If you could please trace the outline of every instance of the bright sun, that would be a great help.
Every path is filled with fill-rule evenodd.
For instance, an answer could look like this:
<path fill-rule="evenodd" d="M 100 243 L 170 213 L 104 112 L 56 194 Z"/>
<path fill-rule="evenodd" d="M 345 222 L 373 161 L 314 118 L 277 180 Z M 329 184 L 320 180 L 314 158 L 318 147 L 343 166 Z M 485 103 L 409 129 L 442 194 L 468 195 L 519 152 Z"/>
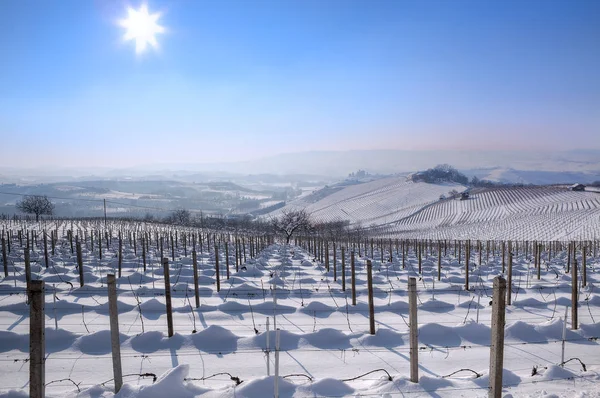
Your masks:
<path fill-rule="evenodd" d="M 124 36 L 124 40 L 135 40 L 136 44 L 136 52 L 141 53 L 147 48 L 149 43 L 153 47 L 157 47 L 158 43 L 155 37 L 156 34 L 164 32 L 165 28 L 157 24 L 157 22 L 160 17 L 160 13 L 149 14 L 147 5 L 141 5 L 138 11 L 129 7 L 127 8 L 128 15 L 127 19 L 122 20 L 118 23 L 128 30 L 127 31 Z"/>

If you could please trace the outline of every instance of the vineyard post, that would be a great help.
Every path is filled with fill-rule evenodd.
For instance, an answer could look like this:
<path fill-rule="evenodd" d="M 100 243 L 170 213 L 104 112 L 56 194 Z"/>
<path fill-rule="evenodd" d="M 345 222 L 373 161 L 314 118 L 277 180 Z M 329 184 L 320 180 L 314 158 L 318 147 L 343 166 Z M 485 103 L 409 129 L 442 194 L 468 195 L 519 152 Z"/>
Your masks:
<path fill-rule="evenodd" d="M 504 275 L 506 267 L 505 254 L 506 250 L 506 246 L 504 241 L 502 241 L 502 272 Z"/>
<path fill-rule="evenodd" d="M 442 242 L 438 241 L 438 276 L 437 278 L 439 282 L 441 279 L 441 266 L 442 248 L 441 243 Z"/>
<path fill-rule="evenodd" d="M 229 254 L 228 241 L 225 241 L 225 249 L 226 267 L 226 275 L 227 281 L 230 277 L 229 258 Z"/>
<path fill-rule="evenodd" d="M 172 313 L 171 294 L 169 272 L 169 263 L 168 258 L 163 258 L 164 277 L 165 287 L 165 294 L 167 317 L 168 337 L 173 337 L 173 322 Z"/>
<path fill-rule="evenodd" d="M 78 266 L 79 276 L 80 287 L 84 287 L 84 280 L 83 265 L 82 252 L 81 243 L 78 239 L 78 237 L 76 237 L 76 253 Z"/>
<path fill-rule="evenodd" d="M 219 257 L 218 246 L 215 245 L 215 268 L 216 274 L 215 272 L 216 284 L 217 292 L 220 292 L 220 278 L 219 261 Z"/>
<path fill-rule="evenodd" d="M 356 307 L 356 287 L 355 266 L 355 254 L 354 249 L 351 253 L 351 278 L 352 298 L 352 305 Z"/>
<path fill-rule="evenodd" d="M 337 261 L 336 244 L 334 240 L 333 245 L 333 275 L 334 281 L 337 281 Z"/>
<path fill-rule="evenodd" d="M 279 398 L 279 361 L 280 339 L 280 329 L 278 328 L 276 329 L 275 340 L 275 363 L 274 386 L 274 396 L 275 398 Z"/>
<path fill-rule="evenodd" d="M 48 249 L 47 240 L 47 234 L 45 229 L 44 231 L 44 250 L 45 262 L 45 266 L 48 267 L 49 261 Z"/>
<path fill-rule="evenodd" d="M 506 287 L 507 294 L 506 303 L 507 305 L 511 305 L 512 301 L 512 262 L 513 264 L 512 257 L 512 252 L 509 246 L 508 259 L 508 271 Z"/>
<path fill-rule="evenodd" d="M 56 232 L 52 231 L 51 232 L 51 242 L 52 254 L 54 257 L 55 253 L 55 248 L 56 238 L 57 240 Z M 46 267 L 48 267 L 48 264 L 46 264 Z"/>
<path fill-rule="evenodd" d="M 122 272 L 122 240 L 121 231 L 119 231 L 119 235 L 118 258 L 118 277 L 121 278 Z"/>
<path fill-rule="evenodd" d="M 193 276 L 194 282 L 195 300 L 196 308 L 199 308 L 200 304 L 199 296 L 198 283 L 198 279 L 197 258 L 197 254 L 195 248 L 192 252 L 193 267 L 193 271 L 194 275 Z"/>
<path fill-rule="evenodd" d="M 417 247 L 418 257 L 418 273 L 421 274 L 422 274 L 422 244 L 419 240 Z"/>
<path fill-rule="evenodd" d="M 328 273 L 330 271 L 329 254 L 329 241 L 325 242 L 325 254 L 324 252 L 325 258 L 325 265 Z"/>
<path fill-rule="evenodd" d="M 470 252 L 470 240 L 466 240 L 465 253 L 465 290 L 469 291 L 469 272 Z"/>
<path fill-rule="evenodd" d="M 568 273 L 570 272 L 571 260 L 571 256 L 572 242 L 570 242 L 568 243 L 567 256 L 567 266 L 566 273 Z"/>
<path fill-rule="evenodd" d="M 588 244 L 584 243 L 582 249 L 582 286 L 586 288 L 587 282 L 587 276 L 586 263 L 587 245 Z"/>
<path fill-rule="evenodd" d="M 45 353 L 46 349 L 45 344 L 45 292 L 44 281 L 37 280 L 31 281 L 29 293 L 30 311 L 30 331 L 29 335 L 30 345 L 30 375 L 29 379 L 30 389 L 30 397 L 35 398 L 45 398 Z"/>
<path fill-rule="evenodd" d="M 504 352 L 505 306 L 505 291 L 508 283 L 500 276 L 494 278 L 493 287 L 492 312 L 491 329 L 490 361 L 489 378 L 489 385 L 490 391 L 489 396 L 492 398 L 498 398 L 502 397 L 503 362 Z M 513 256 L 509 252 L 509 257 Z"/>
<path fill-rule="evenodd" d="M 111 343 L 113 370 L 115 389 L 115 394 L 118 393 L 122 386 L 122 371 L 120 347 L 120 338 L 118 318 L 117 296 L 117 292 L 115 276 L 114 274 L 108 274 L 107 277 L 108 295 L 109 305 L 110 325 Z"/>
<path fill-rule="evenodd" d="M 341 248 L 341 259 L 342 263 L 341 263 L 342 283 L 342 291 L 345 291 L 346 289 L 346 285 L 345 264 L 345 248 L 343 245 Z"/>
<path fill-rule="evenodd" d="M 562 338 L 561 351 L 561 367 L 564 366 L 565 358 L 565 346 L 566 340 L 567 326 L 568 312 L 569 306 L 565 306 L 565 314 L 563 322 Z"/>
<path fill-rule="evenodd" d="M 373 335 L 375 334 L 375 329 L 374 306 L 373 296 L 372 275 L 372 264 L 371 260 L 367 260 L 367 272 L 368 294 L 369 318 L 370 330 L 370 334 Z"/>
<path fill-rule="evenodd" d="M 175 260 L 175 248 L 174 243 L 173 234 L 171 231 L 170 236 L 171 250 L 172 258 L 173 263 Z M 177 231 L 176 232 L 177 234 Z"/>
<path fill-rule="evenodd" d="M 99 260 L 102 260 L 102 242 L 100 232 L 98 232 L 98 242 L 99 256 Z M 53 256 L 54 254 L 54 248 L 53 250 Z"/>
<path fill-rule="evenodd" d="M 30 248 L 26 247 L 23 249 L 24 251 L 25 271 L 27 288 L 29 292 L 29 290 L 31 281 L 31 277 L 30 256 L 29 249 Z"/>
<path fill-rule="evenodd" d="M 5 277 L 8 277 L 8 265 L 7 258 L 6 245 L 6 241 L 3 232 L 2 239 L 2 255 L 4 270 Z"/>
<path fill-rule="evenodd" d="M 417 301 L 416 278 L 410 277 L 408 282 L 409 304 L 409 318 L 410 340 L 410 380 L 414 383 L 418 383 L 418 331 L 417 308 Z"/>
<path fill-rule="evenodd" d="M 267 376 L 270 376 L 270 326 L 269 317 L 267 317 L 266 320 L 266 351 L 265 349 L 267 360 Z"/>
<path fill-rule="evenodd" d="M 141 245 L 142 243 L 142 252 L 143 268 L 145 274 L 147 266 L 146 255 L 146 245 L 145 241 L 146 237 L 144 236 L 142 236 Z"/>
<path fill-rule="evenodd" d="M 572 276 L 572 282 L 571 280 L 572 286 L 571 298 L 572 304 L 572 330 L 578 330 L 578 284 L 577 265 L 577 261 L 574 259 L 571 270 Z M 573 251 L 575 251 L 575 246 L 573 243 Z"/>
<path fill-rule="evenodd" d="M 534 259 L 536 270 L 537 275 L 537 279 L 540 280 L 541 278 L 541 258 L 540 253 L 541 249 L 541 245 L 536 242 L 534 242 Z"/>

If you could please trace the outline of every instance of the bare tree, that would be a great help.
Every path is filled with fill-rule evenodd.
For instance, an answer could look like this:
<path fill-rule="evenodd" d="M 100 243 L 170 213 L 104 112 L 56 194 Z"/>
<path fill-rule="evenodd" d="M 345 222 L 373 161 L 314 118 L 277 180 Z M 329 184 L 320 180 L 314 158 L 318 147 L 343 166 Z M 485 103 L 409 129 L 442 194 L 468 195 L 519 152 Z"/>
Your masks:
<path fill-rule="evenodd" d="M 286 238 L 286 244 L 289 244 L 290 240 L 294 233 L 304 230 L 309 230 L 311 226 L 310 214 L 306 210 L 303 209 L 299 210 L 283 210 L 281 216 L 273 219 L 272 222 L 273 228 L 278 232 L 283 234 Z"/>
<path fill-rule="evenodd" d="M 47 196 L 33 195 L 28 195 L 24 196 L 22 200 L 16 203 L 16 208 L 20 211 L 27 214 L 35 214 L 36 218 L 36 222 L 39 221 L 39 215 L 52 215 L 54 210 L 54 204 L 51 203 Z"/>
<path fill-rule="evenodd" d="M 173 211 L 169 217 L 169 221 L 175 224 L 182 225 L 186 225 L 190 224 L 191 218 L 191 214 L 189 210 L 183 209 L 178 209 Z"/>

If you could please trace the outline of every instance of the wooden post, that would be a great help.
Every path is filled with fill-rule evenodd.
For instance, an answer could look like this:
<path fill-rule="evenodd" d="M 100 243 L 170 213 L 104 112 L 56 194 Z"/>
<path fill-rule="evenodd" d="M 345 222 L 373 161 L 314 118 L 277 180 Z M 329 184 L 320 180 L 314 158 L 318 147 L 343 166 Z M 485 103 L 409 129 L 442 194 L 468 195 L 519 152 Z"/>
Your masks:
<path fill-rule="evenodd" d="M 541 278 L 541 244 L 538 244 L 536 241 L 535 248 L 535 258 L 537 269 L 537 279 L 540 280 Z"/>
<path fill-rule="evenodd" d="M 6 241 L 4 235 L 2 237 L 2 255 L 4 270 L 5 277 L 8 277 L 8 265 L 6 247 Z"/>
<path fill-rule="evenodd" d="M 502 241 L 502 271 L 503 275 L 505 273 L 506 265 L 505 259 L 506 245 L 504 241 Z"/>
<path fill-rule="evenodd" d="M 422 274 L 422 244 L 423 243 L 419 242 L 417 247 L 418 255 L 418 273 L 421 274 Z"/>
<path fill-rule="evenodd" d="M 76 237 L 76 253 L 78 266 L 79 276 L 80 287 L 84 287 L 84 278 L 83 265 L 82 252 L 81 243 L 78 239 L 78 237 Z"/>
<path fill-rule="evenodd" d="M 147 266 L 146 253 L 146 246 L 145 239 L 146 239 L 143 235 L 141 240 L 142 246 L 142 252 L 143 268 L 145 274 Z"/>
<path fill-rule="evenodd" d="M 505 311 L 505 303 L 507 282 L 500 276 L 494 278 L 493 287 L 492 312 L 491 329 L 490 361 L 489 380 L 489 398 L 502 398 L 502 392 L 503 363 L 504 345 Z"/>
<path fill-rule="evenodd" d="M 193 266 L 193 271 L 194 275 L 193 276 L 194 282 L 195 300 L 196 308 L 199 308 L 200 304 L 199 296 L 198 283 L 198 279 L 197 258 L 197 254 L 195 248 L 192 252 Z"/>
<path fill-rule="evenodd" d="M 585 241 L 582 248 L 582 286 L 586 288 L 587 282 L 587 277 L 586 262 L 587 246 Z"/>
<path fill-rule="evenodd" d="M 120 338 L 118 318 L 117 293 L 115 274 L 108 274 L 107 277 L 108 295 L 109 305 L 110 327 L 113 370 L 115 390 L 115 394 L 118 393 L 121 388 L 123 383 L 122 378 L 122 372 L 120 348 Z"/>
<path fill-rule="evenodd" d="M 506 304 L 511 306 L 512 302 L 512 262 L 513 264 L 512 257 L 512 252 L 509 246 L 508 259 L 508 272 L 506 284 L 506 293 L 507 291 Z"/>
<path fill-rule="evenodd" d="M 416 278 L 410 277 L 408 283 L 409 305 L 410 353 L 410 378 L 411 382 L 416 383 L 418 382 L 418 331 L 417 308 L 417 301 Z"/>
<path fill-rule="evenodd" d="M 165 295 L 166 303 L 167 319 L 168 333 L 168 337 L 173 337 L 173 321 L 172 314 L 171 293 L 170 286 L 169 267 L 169 263 L 168 258 L 163 258 L 164 277 L 165 285 Z"/>
<path fill-rule="evenodd" d="M 333 244 L 333 273 L 334 281 L 337 281 L 337 260 L 336 245 L 334 241 Z"/>
<path fill-rule="evenodd" d="M 571 268 L 572 278 L 572 321 L 572 330 L 578 330 L 578 287 L 577 262 L 578 261 L 574 260 Z M 573 251 L 575 251 L 575 244 L 573 244 Z"/>
<path fill-rule="evenodd" d="M 46 268 L 48 267 L 49 263 L 48 247 L 47 242 L 47 234 L 45 229 L 44 231 L 44 250 L 45 264 Z"/>
<path fill-rule="evenodd" d="M 118 277 L 121 278 L 122 274 L 122 238 L 120 230 L 119 232 L 119 237 L 118 256 Z"/>
<path fill-rule="evenodd" d="M 225 248 L 226 266 L 226 275 L 227 281 L 230 277 L 229 258 L 229 254 L 228 243 L 226 240 L 225 244 Z"/>
<path fill-rule="evenodd" d="M 29 335 L 30 345 L 30 373 L 29 377 L 30 393 L 31 398 L 45 398 L 45 307 L 45 291 L 44 282 L 39 280 L 31 281 L 29 293 L 30 311 L 30 331 Z"/>
<path fill-rule="evenodd" d="M 31 277 L 30 256 L 29 249 L 30 248 L 26 247 L 22 250 L 24 250 L 25 271 L 27 287 L 28 291 L 29 290 L 31 281 Z"/>
<path fill-rule="evenodd" d="M 355 266 L 355 254 L 354 249 L 351 253 L 351 278 L 352 298 L 352 305 L 356 307 L 356 287 Z"/>
<path fill-rule="evenodd" d="M 341 248 L 341 253 L 342 261 L 341 265 L 342 281 L 342 291 L 344 291 L 346 290 L 345 285 L 346 287 L 345 272 L 345 249 L 343 245 Z"/>
<path fill-rule="evenodd" d="M 439 282 L 441 279 L 441 266 L 442 250 L 441 243 L 442 242 L 438 241 L 438 280 Z"/>
<path fill-rule="evenodd" d="M 374 335 L 376 331 L 375 330 L 374 306 L 373 296 L 372 275 L 372 265 L 371 260 L 367 260 L 367 272 L 368 294 L 369 315 L 370 329 L 370 335 Z"/>
<path fill-rule="evenodd" d="M 216 281 L 217 292 L 220 292 L 220 278 L 219 261 L 219 257 L 218 246 L 215 246 L 215 267 L 216 275 L 215 273 Z"/>
<path fill-rule="evenodd" d="M 470 253 L 470 241 L 468 240 L 466 241 L 465 254 L 465 290 L 469 291 L 469 273 Z"/>

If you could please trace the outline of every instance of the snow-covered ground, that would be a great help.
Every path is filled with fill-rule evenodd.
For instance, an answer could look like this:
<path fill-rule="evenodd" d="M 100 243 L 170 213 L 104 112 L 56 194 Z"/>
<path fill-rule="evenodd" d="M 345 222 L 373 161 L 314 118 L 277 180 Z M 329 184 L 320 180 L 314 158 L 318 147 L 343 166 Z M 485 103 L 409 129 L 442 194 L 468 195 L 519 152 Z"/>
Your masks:
<path fill-rule="evenodd" d="M 118 280 L 122 363 L 126 383 L 117 397 L 273 397 L 275 324 L 281 330 L 280 397 L 304 397 L 487 396 L 492 283 L 494 277 L 502 273 L 502 259 L 498 246 L 488 254 L 484 243 L 481 264 L 476 246 L 471 251 L 470 291 L 464 289 L 464 247 L 460 264 L 451 245 L 443 255 L 441 281 L 437 281 L 437 249 L 424 257 L 420 275 L 412 245 L 402 267 L 402 253 L 392 246 L 393 262 L 381 261 L 377 246 L 373 255 L 373 274 L 376 335 L 369 335 L 365 257 L 356 256 L 357 306 L 351 305 L 350 254 L 345 250 L 346 290 L 342 291 L 341 246 L 346 243 L 339 241 L 336 250 L 337 279 L 333 271 L 333 249 L 330 256 L 330 271 L 303 248 L 273 244 L 245 263 L 235 272 L 235 252 L 229 246 L 231 276 L 227 281 L 223 249 L 220 253 L 221 292 L 216 292 L 214 252 L 199 252 L 200 307 L 195 309 L 190 245 L 186 257 L 180 240 L 170 267 L 175 335 L 167 338 L 163 277 L 155 242 L 150 242 L 147 269 L 143 270 L 139 242 L 137 254 L 125 238 L 123 256 L 123 275 Z M 514 258 L 512 306 L 507 306 L 504 383 L 506 395 L 518 397 L 600 397 L 600 296 L 596 291 L 600 259 L 592 247 L 587 253 L 587 287 L 578 280 L 580 329 L 572 330 L 569 312 L 564 359 L 579 358 L 586 369 L 576 360 L 560 365 L 565 307 L 571 305 L 571 275 L 566 273 L 566 252 L 543 252 L 541 279 L 536 278 L 530 248 L 526 256 L 522 245 Z M 106 274 L 116 271 L 117 238 L 99 261 L 97 246 L 90 251 L 89 233 L 83 248 L 85 287 L 79 288 L 76 259 L 64 234 L 65 223 L 59 229 L 60 240 L 48 269 L 43 266 L 43 246 L 39 240 L 32 256 L 32 278 L 46 281 L 46 392 L 48 397 L 113 397 L 112 371 L 107 300 Z M 29 307 L 26 303 L 22 248 L 15 237 L 9 257 L 9 276 L 0 280 L 0 397 L 24 397 L 28 395 Z M 406 293 L 408 277 L 418 278 L 419 383 L 409 382 L 408 298 Z M 266 355 L 267 317 L 270 322 L 270 355 Z M 127 232 L 143 226 L 122 224 Z M 86 230 L 86 225 L 75 223 L 75 229 Z M 154 373 L 158 380 L 140 375 Z M 577 263 L 582 264 L 581 251 Z"/>

